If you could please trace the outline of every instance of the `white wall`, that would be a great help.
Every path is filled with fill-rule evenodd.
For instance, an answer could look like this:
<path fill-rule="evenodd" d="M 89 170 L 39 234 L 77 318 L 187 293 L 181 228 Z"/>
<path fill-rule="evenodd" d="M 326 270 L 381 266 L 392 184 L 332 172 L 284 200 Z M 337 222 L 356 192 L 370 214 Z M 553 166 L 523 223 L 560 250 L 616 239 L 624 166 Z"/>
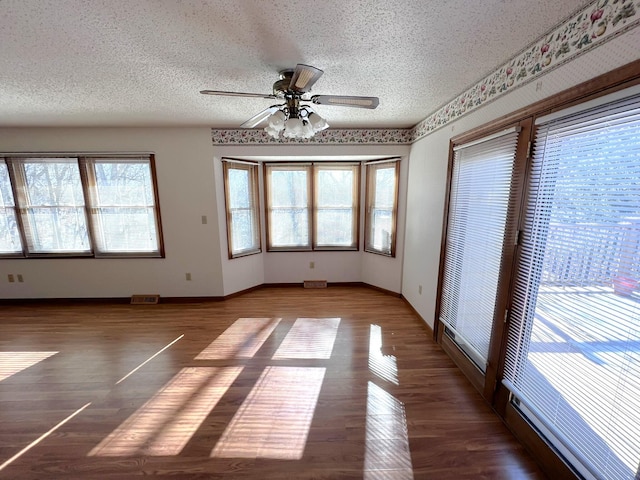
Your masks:
<path fill-rule="evenodd" d="M 223 294 L 222 273 L 214 179 L 210 128 L 16 128 L 12 129 L 0 129 L 0 152 L 154 152 L 155 156 L 166 259 L 4 259 L 0 261 L 0 298 L 50 298 L 125 297 L 134 294 L 159 294 L 163 296 L 219 296 Z M 8 273 L 23 274 L 24 283 L 7 283 Z M 184 275 L 191 272 L 192 280 L 187 282 Z M 207 225 L 202 224 L 202 215 L 207 216 Z"/>
<path fill-rule="evenodd" d="M 486 124 L 507 114 L 640 58 L 640 28 L 635 28 L 544 75 L 538 80 L 509 93 L 430 134 L 412 145 L 409 162 L 404 262 L 402 285 L 402 294 L 429 325 L 433 328 L 446 186 L 446 174 L 450 139 L 475 127 Z M 418 293 L 422 284 L 422 294 Z"/>

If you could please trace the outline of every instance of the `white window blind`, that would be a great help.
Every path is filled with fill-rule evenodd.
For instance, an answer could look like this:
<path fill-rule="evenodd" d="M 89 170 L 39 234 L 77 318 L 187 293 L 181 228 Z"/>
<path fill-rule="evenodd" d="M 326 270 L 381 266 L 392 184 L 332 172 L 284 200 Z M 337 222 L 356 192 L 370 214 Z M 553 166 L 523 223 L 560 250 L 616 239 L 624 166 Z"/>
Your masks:
<path fill-rule="evenodd" d="M 453 162 L 441 297 L 440 319 L 453 333 L 452 337 L 481 370 L 485 371 L 495 310 L 495 306 L 507 221 L 509 215 L 511 188 L 513 178 L 517 136 L 517 130 L 513 128 L 481 141 L 455 147 Z"/>
<path fill-rule="evenodd" d="M 10 181 L 9 172 L 4 158 L 0 158 L 0 255 L 22 254 L 22 245 L 17 220 L 16 209 Z"/>
<path fill-rule="evenodd" d="M 508 332 L 507 352 L 503 382 L 515 395 L 514 402 L 585 477 L 618 480 L 639 479 L 640 449 L 640 197 L 640 96 L 636 96 L 554 118 L 539 125 L 536 134 L 525 215 Z"/>

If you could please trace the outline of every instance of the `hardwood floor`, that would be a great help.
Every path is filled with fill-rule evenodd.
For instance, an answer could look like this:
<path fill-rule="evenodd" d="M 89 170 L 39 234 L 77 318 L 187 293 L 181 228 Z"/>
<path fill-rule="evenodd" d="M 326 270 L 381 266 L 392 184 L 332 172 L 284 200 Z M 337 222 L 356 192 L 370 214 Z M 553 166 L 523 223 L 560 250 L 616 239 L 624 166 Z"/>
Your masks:
<path fill-rule="evenodd" d="M 423 325 L 402 300 L 364 287 L 331 287 L 327 289 L 263 288 L 223 302 L 142 306 L 118 305 L 44 305 L 3 307 L 0 342 L 0 479 L 129 479 L 141 476 L 160 479 L 258 478 L 269 479 L 544 479 L 538 467 L 429 335 Z"/>

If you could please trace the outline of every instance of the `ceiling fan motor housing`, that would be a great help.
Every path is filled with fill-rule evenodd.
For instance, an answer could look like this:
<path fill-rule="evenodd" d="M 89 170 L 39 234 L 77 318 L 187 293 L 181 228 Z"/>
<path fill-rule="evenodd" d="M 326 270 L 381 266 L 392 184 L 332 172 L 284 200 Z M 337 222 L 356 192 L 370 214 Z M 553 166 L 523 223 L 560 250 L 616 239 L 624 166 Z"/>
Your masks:
<path fill-rule="evenodd" d="M 294 70 L 290 69 L 279 71 L 280 79 L 273 84 L 273 94 L 280 98 L 284 98 L 288 94 L 293 95 L 297 95 L 296 93 L 290 90 L 291 79 L 293 78 Z"/>

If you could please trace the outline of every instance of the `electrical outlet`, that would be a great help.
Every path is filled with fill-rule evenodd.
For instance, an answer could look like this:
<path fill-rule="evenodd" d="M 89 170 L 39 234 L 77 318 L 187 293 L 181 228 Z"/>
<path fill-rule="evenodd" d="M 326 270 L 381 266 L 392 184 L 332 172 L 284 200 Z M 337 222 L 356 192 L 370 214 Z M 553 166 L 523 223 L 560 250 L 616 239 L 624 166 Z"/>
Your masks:
<path fill-rule="evenodd" d="M 315 262 L 311 261 L 309 264 L 309 268 L 312 269 L 316 268 L 315 267 Z"/>
<path fill-rule="evenodd" d="M 422 288 L 423 289 L 422 285 L 419 285 L 418 288 L 418 292 L 421 296 L 422 292 Z"/>
<path fill-rule="evenodd" d="M 186 273 L 185 275 L 186 281 L 191 281 L 192 279 L 191 273 Z"/>
<path fill-rule="evenodd" d="M 9 283 L 13 283 L 15 282 L 15 278 L 13 274 L 8 274 L 8 281 Z"/>
<path fill-rule="evenodd" d="M 17 280 L 19 283 L 23 283 L 24 282 L 23 275 L 21 274 L 17 274 Z"/>
<path fill-rule="evenodd" d="M 203 225 L 206 225 L 208 222 L 207 217 L 206 215 L 202 215 L 201 217 L 201 221 Z"/>

